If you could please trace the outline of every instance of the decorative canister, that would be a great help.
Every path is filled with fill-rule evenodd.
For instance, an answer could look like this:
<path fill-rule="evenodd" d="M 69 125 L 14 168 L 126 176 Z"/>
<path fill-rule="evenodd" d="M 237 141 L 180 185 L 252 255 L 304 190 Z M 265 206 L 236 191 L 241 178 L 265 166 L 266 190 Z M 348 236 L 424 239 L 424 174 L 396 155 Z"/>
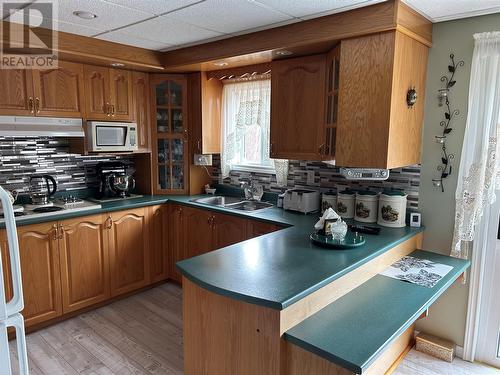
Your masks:
<path fill-rule="evenodd" d="M 322 213 L 329 208 L 331 208 L 336 211 L 337 209 L 337 198 L 336 194 L 332 191 L 328 191 L 330 192 L 323 193 L 322 196 L 321 209 L 321 213 Z"/>
<path fill-rule="evenodd" d="M 357 221 L 369 223 L 373 223 L 377 222 L 378 208 L 378 193 L 371 191 L 361 191 L 356 193 L 355 215 L 354 218 Z"/>
<path fill-rule="evenodd" d="M 337 202 L 337 208 L 336 212 L 343 218 L 354 218 L 355 194 L 356 193 L 352 190 L 347 189 L 338 193 Z"/>
<path fill-rule="evenodd" d="M 391 227 L 406 227 L 406 214 L 407 196 L 404 192 L 395 190 L 385 191 L 380 195 L 379 200 L 378 219 L 377 223 L 382 226 Z"/>

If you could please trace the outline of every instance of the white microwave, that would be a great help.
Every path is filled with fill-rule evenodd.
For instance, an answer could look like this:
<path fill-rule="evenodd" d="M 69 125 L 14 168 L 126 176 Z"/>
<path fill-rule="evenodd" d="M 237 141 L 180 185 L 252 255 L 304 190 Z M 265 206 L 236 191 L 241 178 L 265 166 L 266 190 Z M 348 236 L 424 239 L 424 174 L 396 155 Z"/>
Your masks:
<path fill-rule="evenodd" d="M 121 122 L 110 122 L 88 121 L 87 124 L 87 128 L 88 150 L 91 152 L 116 152 L 133 151 L 138 149 L 137 140 L 137 126 L 135 123 Z"/>

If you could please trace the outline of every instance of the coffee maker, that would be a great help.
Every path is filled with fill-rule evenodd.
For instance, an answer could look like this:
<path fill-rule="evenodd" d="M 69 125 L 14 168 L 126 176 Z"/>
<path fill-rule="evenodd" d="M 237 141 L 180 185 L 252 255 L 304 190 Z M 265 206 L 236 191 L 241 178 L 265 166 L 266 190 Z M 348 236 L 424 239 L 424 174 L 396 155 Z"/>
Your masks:
<path fill-rule="evenodd" d="M 97 197 L 98 199 L 117 198 L 125 198 L 129 196 L 131 191 L 135 188 L 135 179 L 127 173 L 127 166 L 124 162 L 114 161 L 112 162 L 101 162 L 96 165 L 96 169 L 99 182 Z"/>

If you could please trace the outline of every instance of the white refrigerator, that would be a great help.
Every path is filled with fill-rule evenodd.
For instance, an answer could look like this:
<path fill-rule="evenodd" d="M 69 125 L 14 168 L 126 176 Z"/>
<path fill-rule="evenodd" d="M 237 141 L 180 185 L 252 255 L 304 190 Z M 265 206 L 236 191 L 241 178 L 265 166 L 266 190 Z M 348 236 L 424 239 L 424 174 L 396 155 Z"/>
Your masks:
<path fill-rule="evenodd" d="M 20 374 L 25 375 L 29 374 L 23 315 L 20 314 L 24 307 L 21 273 L 19 247 L 14 213 L 9 194 L 0 186 L 0 201 L 3 210 L 8 242 L 8 252 L 10 260 L 9 264 L 4 264 L 0 256 L 0 375 L 12 375 L 10 353 L 7 332 L 8 327 L 13 327 L 16 332 L 17 352 Z M 6 301 L 4 282 L 4 269 L 10 268 L 13 296 L 10 301 Z"/>

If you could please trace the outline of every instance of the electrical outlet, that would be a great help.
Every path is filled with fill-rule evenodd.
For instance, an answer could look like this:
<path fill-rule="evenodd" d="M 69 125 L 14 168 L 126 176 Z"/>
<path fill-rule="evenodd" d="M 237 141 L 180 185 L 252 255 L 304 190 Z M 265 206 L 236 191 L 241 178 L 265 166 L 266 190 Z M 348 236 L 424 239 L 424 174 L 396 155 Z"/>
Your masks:
<path fill-rule="evenodd" d="M 314 180 L 315 176 L 315 172 L 313 171 L 308 171 L 306 172 L 307 180 L 307 185 L 314 185 L 315 181 Z"/>
<path fill-rule="evenodd" d="M 194 165 L 201 166 L 211 166 L 212 164 L 212 155 L 210 154 L 195 154 L 194 157 Z"/>

